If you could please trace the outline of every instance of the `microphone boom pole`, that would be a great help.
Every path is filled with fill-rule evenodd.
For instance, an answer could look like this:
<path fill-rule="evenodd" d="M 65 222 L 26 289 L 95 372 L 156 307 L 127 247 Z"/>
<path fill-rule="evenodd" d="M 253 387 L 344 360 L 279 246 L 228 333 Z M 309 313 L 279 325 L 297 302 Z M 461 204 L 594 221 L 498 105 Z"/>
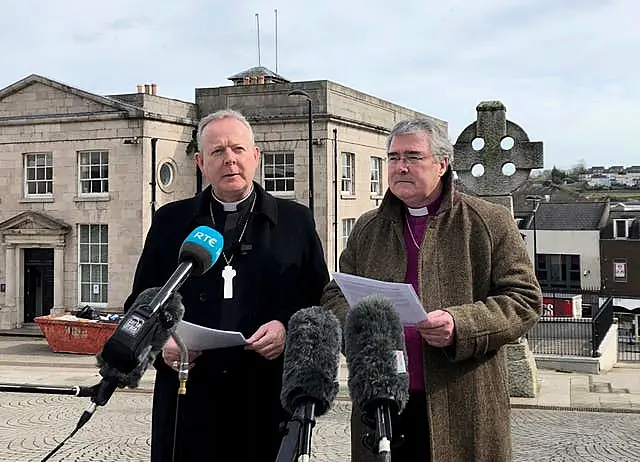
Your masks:
<path fill-rule="evenodd" d="M 78 397 L 94 397 L 99 384 L 90 387 L 77 385 L 69 386 L 61 386 L 38 384 L 22 384 L 0 383 L 0 392 L 30 393 L 41 394 L 66 395 L 70 395 Z"/>

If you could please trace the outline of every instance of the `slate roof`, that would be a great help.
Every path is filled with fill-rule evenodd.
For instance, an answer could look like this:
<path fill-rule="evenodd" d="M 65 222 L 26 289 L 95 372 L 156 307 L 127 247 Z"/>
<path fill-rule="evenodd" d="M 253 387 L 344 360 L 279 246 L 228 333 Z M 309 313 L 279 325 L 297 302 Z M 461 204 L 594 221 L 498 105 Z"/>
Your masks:
<path fill-rule="evenodd" d="M 530 212 L 533 210 L 535 202 L 525 200 L 529 196 L 538 196 L 544 200 L 545 196 L 549 195 L 549 202 L 554 203 L 570 203 L 585 202 L 585 198 L 579 193 L 559 185 L 554 184 L 550 181 L 546 180 L 541 180 L 529 179 L 519 187 L 512 192 L 515 215 Z"/>
<path fill-rule="evenodd" d="M 541 202 L 537 211 L 535 219 L 537 230 L 556 230 L 573 231 L 600 230 L 606 223 L 609 213 L 609 204 L 607 200 L 600 202 L 583 202 L 563 203 Z M 533 220 L 526 225 L 529 229 L 533 229 Z"/>

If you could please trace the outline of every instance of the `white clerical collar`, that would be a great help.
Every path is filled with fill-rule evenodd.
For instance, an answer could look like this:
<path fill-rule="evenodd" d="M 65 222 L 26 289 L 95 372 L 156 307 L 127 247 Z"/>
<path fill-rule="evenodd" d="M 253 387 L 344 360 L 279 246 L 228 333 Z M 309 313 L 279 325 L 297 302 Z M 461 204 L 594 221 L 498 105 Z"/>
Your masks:
<path fill-rule="evenodd" d="M 251 188 L 247 194 L 243 198 L 238 201 L 232 202 L 224 202 L 217 198 L 214 193 L 212 188 L 212 195 L 215 200 L 222 205 L 225 212 L 233 212 L 237 211 L 238 205 L 248 199 L 251 195 L 253 191 L 253 185 L 251 185 Z"/>
<path fill-rule="evenodd" d="M 421 216 L 425 216 L 429 214 L 428 208 L 429 207 L 425 206 L 424 207 L 416 208 L 407 207 L 407 209 L 410 215 L 419 217 Z"/>

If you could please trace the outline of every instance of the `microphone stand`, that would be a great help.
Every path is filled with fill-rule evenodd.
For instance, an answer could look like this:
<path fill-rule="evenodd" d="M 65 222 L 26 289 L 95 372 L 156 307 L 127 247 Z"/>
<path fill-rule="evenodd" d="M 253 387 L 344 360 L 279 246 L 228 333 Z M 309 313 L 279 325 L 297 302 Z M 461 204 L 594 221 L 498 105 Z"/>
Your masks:
<path fill-rule="evenodd" d="M 292 417 L 286 425 L 285 436 L 281 444 L 277 457 L 276 462 L 310 462 L 311 450 L 312 430 L 316 423 L 315 416 L 315 403 L 308 402 L 303 405 L 297 407 Z"/>
<path fill-rule="evenodd" d="M 78 397 L 94 397 L 100 384 L 89 387 L 76 385 L 70 386 L 43 385 L 39 384 L 20 384 L 0 383 L 0 392 L 32 393 L 61 395 L 70 395 Z"/>
<path fill-rule="evenodd" d="M 378 445 L 378 449 L 377 458 L 379 462 L 391 462 L 391 446 L 392 434 L 391 413 L 388 405 L 381 405 L 376 407 L 376 430 L 375 439 Z"/>
<path fill-rule="evenodd" d="M 366 433 L 363 437 L 363 443 L 376 457 L 379 462 L 391 462 L 391 449 L 393 437 L 392 427 L 393 423 L 392 415 L 397 412 L 397 405 L 394 401 L 386 399 L 376 399 L 366 404 L 364 410 L 361 415 L 361 419 L 365 426 L 375 431 Z"/>
<path fill-rule="evenodd" d="M 173 444 L 172 462 L 176 460 L 176 456 L 180 451 L 181 440 L 178 439 L 178 426 L 180 405 L 184 395 L 186 394 L 186 384 L 188 379 L 189 369 L 189 363 L 188 350 L 184 342 L 178 334 L 174 330 L 171 334 L 179 349 L 180 355 L 180 363 L 178 373 L 179 384 L 176 402 Z"/>

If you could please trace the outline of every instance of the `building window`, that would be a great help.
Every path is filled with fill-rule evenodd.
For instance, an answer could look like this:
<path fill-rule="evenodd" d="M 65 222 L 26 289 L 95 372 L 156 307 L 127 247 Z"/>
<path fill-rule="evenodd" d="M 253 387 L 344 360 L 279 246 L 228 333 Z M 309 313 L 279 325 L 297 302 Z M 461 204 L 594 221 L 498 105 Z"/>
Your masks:
<path fill-rule="evenodd" d="M 108 183 L 108 151 L 84 151 L 79 153 L 78 157 L 79 165 L 79 190 L 81 195 L 98 194 L 105 194 L 109 192 Z"/>
<path fill-rule="evenodd" d="M 355 195 L 355 157 L 353 153 L 343 152 L 342 155 L 342 180 L 341 193 L 348 194 Z"/>
<path fill-rule="evenodd" d="M 273 152 L 271 153 L 263 153 L 263 183 L 266 191 L 277 193 L 292 193 L 295 191 L 294 186 L 294 152 Z"/>
<path fill-rule="evenodd" d="M 347 244 L 348 238 L 352 230 L 355 223 L 355 219 L 353 218 L 342 219 L 342 247 L 343 251 L 345 249 Z"/>
<path fill-rule="evenodd" d="M 544 288 L 581 288 L 581 283 L 580 260 L 580 255 L 549 254 L 537 254 L 538 263 L 537 276 L 541 286 Z"/>
<path fill-rule="evenodd" d="M 371 157 L 370 173 L 371 177 L 370 189 L 371 195 L 376 196 L 381 196 L 382 194 L 381 174 L 382 170 L 382 158 L 376 157 Z"/>
<path fill-rule="evenodd" d="M 627 282 L 627 263 L 625 259 L 615 259 L 613 262 L 614 278 L 615 282 Z"/>
<path fill-rule="evenodd" d="M 52 153 L 29 153 L 24 155 L 24 177 L 25 181 L 24 188 L 24 193 L 26 197 L 32 197 L 51 196 L 53 193 L 53 170 Z"/>
<path fill-rule="evenodd" d="M 627 239 L 629 236 L 631 226 L 633 222 L 633 219 L 614 219 L 614 239 Z"/>
<path fill-rule="evenodd" d="M 78 247 L 79 255 L 78 261 L 79 271 L 79 285 L 80 287 L 79 304 L 106 304 L 108 299 L 107 296 L 108 290 L 108 225 L 99 225 L 79 225 Z"/>
<path fill-rule="evenodd" d="M 159 188 L 165 192 L 172 192 L 172 186 L 176 178 L 177 167 L 173 159 L 169 159 L 162 162 L 159 166 L 157 172 L 158 182 Z"/>

